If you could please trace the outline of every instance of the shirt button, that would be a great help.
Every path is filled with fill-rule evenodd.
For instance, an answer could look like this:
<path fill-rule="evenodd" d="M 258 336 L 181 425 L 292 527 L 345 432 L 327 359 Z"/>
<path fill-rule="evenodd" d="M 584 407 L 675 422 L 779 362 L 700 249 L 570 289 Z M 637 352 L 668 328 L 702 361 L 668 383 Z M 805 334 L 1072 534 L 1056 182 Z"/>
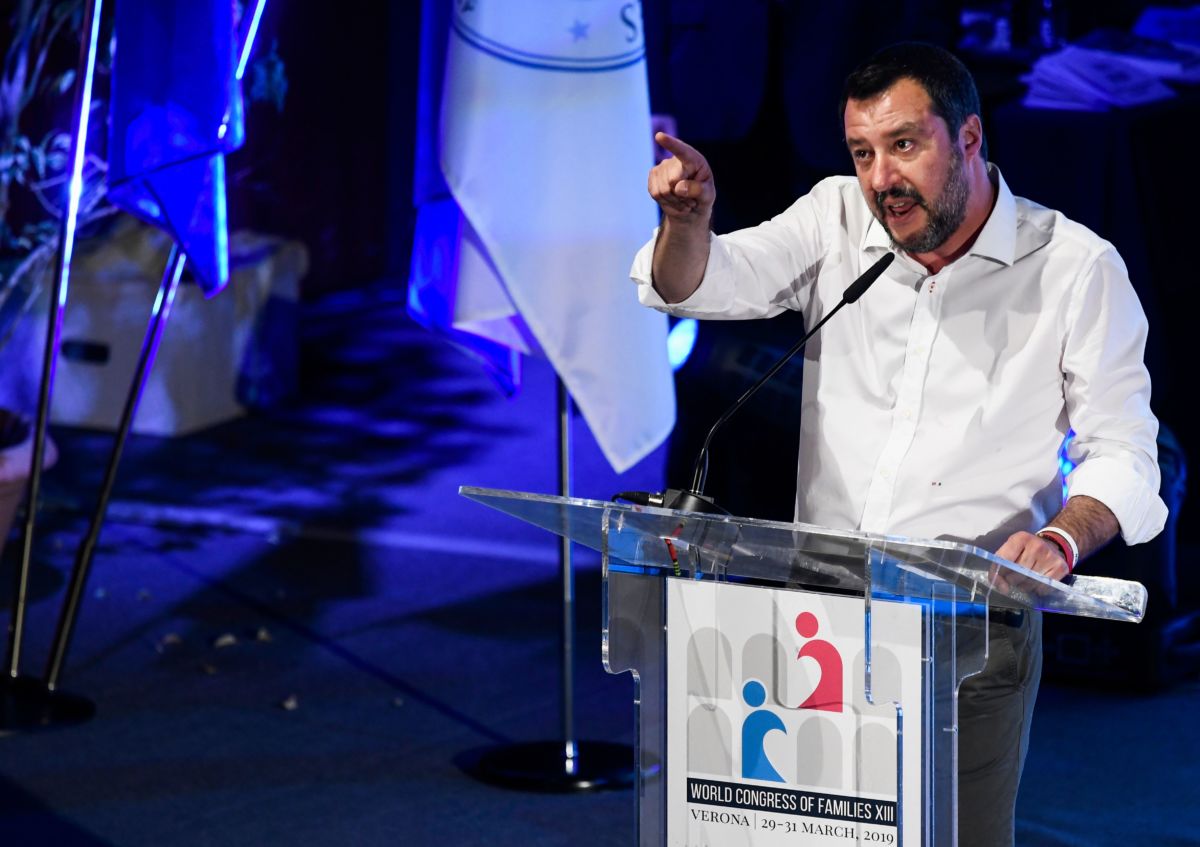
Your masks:
<path fill-rule="evenodd" d="M 908 421 L 912 419 L 912 411 L 906 409 L 901 412 L 901 416 L 903 420 Z"/>
<path fill-rule="evenodd" d="M 890 480 L 892 475 L 890 469 L 885 468 L 880 471 L 880 477 L 886 480 Z"/>
<path fill-rule="evenodd" d="M 919 355 L 924 355 L 927 351 L 927 346 L 922 344 L 915 347 L 915 352 Z"/>

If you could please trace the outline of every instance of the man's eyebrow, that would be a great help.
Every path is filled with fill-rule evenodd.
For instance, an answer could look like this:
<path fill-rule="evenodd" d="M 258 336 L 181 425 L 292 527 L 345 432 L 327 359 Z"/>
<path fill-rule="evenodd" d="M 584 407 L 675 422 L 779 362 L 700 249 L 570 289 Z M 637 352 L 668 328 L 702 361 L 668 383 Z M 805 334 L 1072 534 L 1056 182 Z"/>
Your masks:
<path fill-rule="evenodd" d="M 929 133 L 922 124 L 912 121 L 908 121 L 885 133 L 885 138 L 892 139 L 905 136 L 923 136 Z M 844 139 L 847 146 L 861 146 L 867 144 L 866 140 L 856 137 L 848 136 Z"/>
<path fill-rule="evenodd" d="M 921 124 L 912 121 L 908 121 L 887 133 L 885 137 L 892 138 L 909 135 L 922 135 L 926 134 L 926 130 Z"/>

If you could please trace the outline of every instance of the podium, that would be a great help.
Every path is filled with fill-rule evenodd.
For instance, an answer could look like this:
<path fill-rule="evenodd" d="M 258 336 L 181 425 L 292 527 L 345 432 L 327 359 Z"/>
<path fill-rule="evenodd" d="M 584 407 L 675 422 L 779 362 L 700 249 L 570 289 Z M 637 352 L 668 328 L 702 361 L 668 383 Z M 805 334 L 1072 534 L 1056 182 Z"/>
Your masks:
<path fill-rule="evenodd" d="M 1145 614 L 1146 590 L 1136 582 L 1079 575 L 1064 583 L 1049 579 L 970 545 L 535 494 L 463 486 L 460 494 L 600 552 L 604 585 L 603 661 L 609 673 L 633 672 L 635 689 L 638 847 L 721 847 L 725 845 L 870 844 L 939 847 L 957 844 L 957 692 L 964 679 L 981 671 L 987 661 L 989 624 L 1001 617 L 1045 612 L 1136 622 Z"/>

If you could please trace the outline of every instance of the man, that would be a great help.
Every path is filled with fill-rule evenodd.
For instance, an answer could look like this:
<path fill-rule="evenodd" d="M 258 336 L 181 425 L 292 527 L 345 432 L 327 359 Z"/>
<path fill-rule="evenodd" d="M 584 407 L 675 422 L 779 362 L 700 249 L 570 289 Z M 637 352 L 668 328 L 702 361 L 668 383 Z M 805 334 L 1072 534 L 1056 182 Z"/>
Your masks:
<path fill-rule="evenodd" d="M 1154 538 L 1165 522 L 1156 457 L 1157 423 L 1149 409 L 1149 378 L 1142 361 L 1147 323 L 1114 247 L 1062 215 L 1012 195 L 997 168 L 988 163 L 975 82 L 955 56 L 927 44 L 899 44 L 882 50 L 847 77 L 842 100 L 845 137 L 857 176 L 827 178 L 772 221 L 724 236 L 711 237 L 708 224 L 716 194 L 714 177 L 702 155 L 678 139 L 659 134 L 658 141 L 675 155 L 650 171 L 649 190 L 664 212 L 657 238 L 638 253 L 631 272 L 644 304 L 695 318 L 760 318 L 797 308 L 811 325 L 836 305 L 848 284 L 890 249 L 898 258 L 860 301 L 828 324 L 806 349 L 796 520 L 833 527 L 969 542 L 1049 577 L 1061 580 L 1085 557 L 1119 533 L 1132 545 Z M 963 684 L 959 699 L 960 838 L 962 844 L 1011 845 L 1016 794 L 1041 667 L 1039 614 L 992 616 L 988 666 Z M 1073 427 L 1071 458 L 1079 465 L 1068 479 L 1065 505 L 1056 450 Z M 771 179 L 771 162 L 763 162 L 763 179 Z"/>

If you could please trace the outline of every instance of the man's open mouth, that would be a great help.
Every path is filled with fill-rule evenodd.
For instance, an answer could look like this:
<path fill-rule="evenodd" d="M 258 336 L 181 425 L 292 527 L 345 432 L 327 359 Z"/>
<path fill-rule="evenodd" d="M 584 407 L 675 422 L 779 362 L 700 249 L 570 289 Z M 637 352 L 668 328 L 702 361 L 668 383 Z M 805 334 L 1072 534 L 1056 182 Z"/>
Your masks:
<path fill-rule="evenodd" d="M 910 198 L 902 198 L 898 199 L 890 199 L 884 202 L 884 207 L 887 217 L 898 220 L 904 219 L 909 216 L 912 212 L 919 204 L 914 200 Z"/>

